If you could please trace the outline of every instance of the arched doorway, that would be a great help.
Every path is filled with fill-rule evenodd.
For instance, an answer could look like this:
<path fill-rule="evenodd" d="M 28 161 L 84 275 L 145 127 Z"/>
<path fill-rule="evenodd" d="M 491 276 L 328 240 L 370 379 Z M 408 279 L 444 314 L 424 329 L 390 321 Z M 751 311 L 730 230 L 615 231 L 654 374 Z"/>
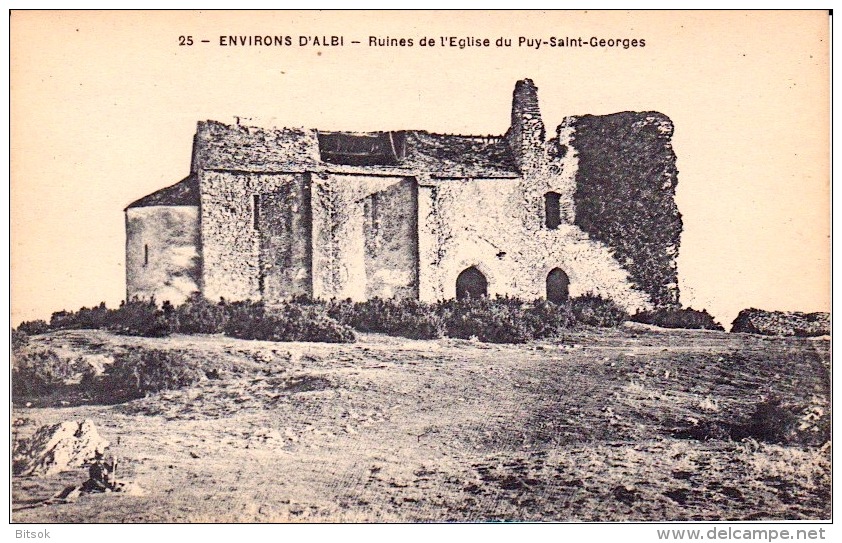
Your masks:
<path fill-rule="evenodd" d="M 569 279 L 566 273 L 561 268 L 555 268 L 550 271 L 546 279 L 546 297 L 548 301 L 560 303 L 568 299 L 569 293 Z"/>
<path fill-rule="evenodd" d="M 487 296 L 487 290 L 488 284 L 484 275 L 475 267 L 471 266 L 460 273 L 456 281 L 456 299 L 464 299 L 469 297 L 474 299 Z"/>

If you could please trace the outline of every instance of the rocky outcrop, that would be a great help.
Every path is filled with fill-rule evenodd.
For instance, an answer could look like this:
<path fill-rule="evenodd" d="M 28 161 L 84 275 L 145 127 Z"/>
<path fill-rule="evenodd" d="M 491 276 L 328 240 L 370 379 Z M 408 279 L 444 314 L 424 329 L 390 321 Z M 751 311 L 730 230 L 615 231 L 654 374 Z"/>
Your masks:
<path fill-rule="evenodd" d="M 752 308 L 742 310 L 732 324 L 731 332 L 736 332 L 784 336 L 812 337 L 830 334 L 830 314 L 823 312 L 808 313 L 796 312 L 767 311 Z"/>
<path fill-rule="evenodd" d="M 13 471 L 15 475 L 45 476 L 81 466 L 94 459 L 97 453 L 103 454 L 110 443 L 100 436 L 91 420 L 87 419 L 81 422 L 67 421 L 39 428 L 31 438 L 19 441 L 15 447 L 13 455 Z"/>

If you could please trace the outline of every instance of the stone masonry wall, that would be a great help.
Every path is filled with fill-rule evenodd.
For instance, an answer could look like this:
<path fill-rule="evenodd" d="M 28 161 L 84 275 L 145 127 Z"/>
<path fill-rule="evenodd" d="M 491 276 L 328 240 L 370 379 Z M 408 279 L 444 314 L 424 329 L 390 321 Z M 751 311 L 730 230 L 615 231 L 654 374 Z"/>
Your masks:
<path fill-rule="evenodd" d="M 126 209 L 126 276 L 127 300 L 136 297 L 147 299 L 154 297 L 159 303 L 167 300 L 175 304 L 181 303 L 193 292 L 200 290 L 201 263 L 199 253 L 199 214 L 197 206 L 149 206 Z"/>
<path fill-rule="evenodd" d="M 262 292 L 262 299 L 269 302 L 274 302 L 296 296 L 312 296 L 312 277 L 311 258 L 312 250 L 310 190 L 309 174 L 295 175 L 295 181 L 290 183 L 281 183 L 271 188 L 259 187 L 257 197 L 252 203 L 258 206 L 257 225 L 260 240 L 258 289 Z"/>
<path fill-rule="evenodd" d="M 302 172 L 313 167 L 319 163 L 318 141 L 315 130 L 289 128 L 271 129 L 250 126 L 228 125 L 214 121 L 198 122 L 196 134 L 194 138 L 193 168 L 209 170 L 231 170 L 255 172 Z"/>
<path fill-rule="evenodd" d="M 545 218 L 544 212 L 543 195 L 550 191 L 559 194 L 561 219 L 565 223 L 573 223 L 575 215 L 574 195 L 576 186 L 575 174 L 578 168 L 578 160 L 575 152 L 570 152 L 569 141 L 572 130 L 559 130 L 557 137 L 549 141 L 545 141 L 546 135 L 538 103 L 537 88 L 530 79 L 518 81 L 513 94 L 512 113 L 512 123 L 506 137 L 511 152 L 525 183 L 521 183 L 521 190 L 525 193 L 520 205 L 525 204 L 526 221 L 536 223 L 527 228 L 541 228 Z"/>
<path fill-rule="evenodd" d="M 363 200 L 365 265 L 366 277 L 366 298 L 418 298 L 417 266 L 417 185 L 414 179 L 403 179 L 383 189 L 370 194 Z"/>
<path fill-rule="evenodd" d="M 541 151 L 545 136 L 545 127 L 541 118 L 538 102 L 537 88 L 530 79 L 517 81 L 513 96 L 511 119 L 511 125 L 506 137 L 516 165 L 524 175 L 529 175 L 531 171 L 540 167 L 542 160 Z"/>
<path fill-rule="evenodd" d="M 543 223 L 543 191 L 548 188 L 562 190 L 557 184 L 565 184 L 570 180 L 560 177 L 535 180 L 466 179 L 426 180 L 419 189 L 419 251 L 420 263 L 419 292 L 421 300 L 430 302 L 454 297 L 456 278 L 466 268 L 474 266 L 484 274 L 488 282 L 488 295 L 506 294 L 526 299 L 546 297 L 546 277 L 552 269 L 558 267 L 565 271 L 570 280 L 569 290 L 571 297 L 592 292 L 612 299 L 630 311 L 650 307 L 646 294 L 631 287 L 627 273 L 612 256 L 611 250 L 602 243 L 592 241 L 576 225 L 562 224 L 556 229 L 547 229 Z"/>
<path fill-rule="evenodd" d="M 206 298 L 213 300 L 223 297 L 230 300 L 261 299 L 271 302 L 296 294 L 311 294 L 309 207 L 308 174 L 264 174 L 223 171 L 200 171 L 203 272 L 203 292 Z M 259 206 L 257 215 L 258 227 L 255 227 L 255 195 Z"/>
<path fill-rule="evenodd" d="M 313 202 L 313 289 L 314 297 L 361 300 L 375 297 L 390 298 L 417 297 L 417 217 L 414 178 L 366 175 L 339 175 L 323 174 L 313 176 L 312 194 Z"/>

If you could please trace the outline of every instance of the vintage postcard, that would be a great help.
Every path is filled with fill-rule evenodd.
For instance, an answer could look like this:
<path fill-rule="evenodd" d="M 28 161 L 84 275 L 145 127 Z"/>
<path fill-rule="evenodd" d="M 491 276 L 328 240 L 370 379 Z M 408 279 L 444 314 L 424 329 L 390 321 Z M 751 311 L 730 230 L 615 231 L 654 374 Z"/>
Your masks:
<path fill-rule="evenodd" d="M 37 525 L 53 523 L 452 523 L 509 521 L 578 523 L 831 520 L 829 13 L 815 11 L 11 11 L 11 122 L 12 522 Z"/>

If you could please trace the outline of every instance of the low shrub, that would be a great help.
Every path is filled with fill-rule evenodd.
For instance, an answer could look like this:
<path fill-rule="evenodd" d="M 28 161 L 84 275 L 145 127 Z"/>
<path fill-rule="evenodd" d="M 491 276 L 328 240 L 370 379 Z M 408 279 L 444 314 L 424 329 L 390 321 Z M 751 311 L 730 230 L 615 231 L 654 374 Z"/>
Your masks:
<path fill-rule="evenodd" d="M 481 341 L 495 343 L 524 343 L 533 339 L 534 335 L 530 328 L 530 324 L 524 313 L 523 302 L 512 298 L 500 298 L 496 299 L 481 298 L 477 299 L 451 300 L 439 304 L 444 320 L 446 334 L 450 337 L 468 339 L 475 337 Z"/>
<path fill-rule="evenodd" d="M 660 308 L 650 311 L 639 312 L 632 316 L 631 320 L 635 322 L 653 325 L 668 328 L 695 329 L 717 330 L 724 331 L 723 326 L 714 320 L 714 319 L 706 310 L 698 311 L 691 308 Z"/>
<path fill-rule="evenodd" d="M 13 396 L 34 396 L 52 393 L 64 385 L 65 381 L 74 375 L 74 366 L 71 360 L 58 356 L 54 351 L 47 349 L 41 349 L 16 353 L 12 358 L 12 388 Z"/>
<path fill-rule="evenodd" d="M 374 332 L 415 339 L 434 339 L 442 337 L 446 331 L 443 317 L 436 310 L 435 306 L 411 299 L 395 300 L 386 300 L 375 298 L 364 302 L 338 301 L 330 301 L 326 307 L 329 316 L 341 323 L 363 332 Z"/>
<path fill-rule="evenodd" d="M 534 302 L 525 313 L 524 318 L 535 339 L 550 338 L 556 338 L 561 336 L 563 332 L 576 326 L 577 320 L 570 302 L 559 303 L 549 302 L 545 300 L 541 300 Z"/>
<path fill-rule="evenodd" d="M 205 299 L 199 292 L 192 294 L 188 300 L 174 309 L 170 322 L 171 330 L 176 333 L 191 334 L 214 334 L 223 332 L 228 317 L 225 302 L 221 301 L 215 304 Z"/>
<path fill-rule="evenodd" d="M 746 439 L 775 444 L 800 442 L 805 445 L 809 440 L 805 441 L 798 434 L 798 417 L 791 409 L 784 405 L 780 399 L 774 396 L 757 402 L 749 418 L 735 421 L 725 420 L 698 420 L 691 424 L 676 428 L 672 436 L 681 439 L 692 439 L 701 441 L 714 440 L 722 440 L 741 441 Z M 829 430 L 827 435 L 829 439 Z"/>
<path fill-rule="evenodd" d="M 331 317 L 362 332 L 374 332 L 417 339 L 433 339 L 445 336 L 467 339 L 475 337 L 481 341 L 499 343 L 521 343 L 540 338 L 559 337 L 563 332 L 580 324 L 605 327 L 616 326 L 628 318 L 627 314 L 612 301 L 590 294 L 560 303 L 541 300 L 528 303 L 517 298 L 507 297 L 450 300 L 433 304 L 427 304 L 414 300 L 385 300 L 376 298 L 365 302 L 331 301 L 326 306 Z"/>
<path fill-rule="evenodd" d="M 46 333 L 50 330 L 49 324 L 43 320 L 35 320 L 31 321 L 25 321 L 20 323 L 17 328 L 16 331 L 29 336 Z"/>
<path fill-rule="evenodd" d="M 109 327 L 111 313 L 106 307 L 105 303 L 101 302 L 98 306 L 90 308 L 84 307 L 75 312 L 63 310 L 52 314 L 49 327 L 54 330 L 81 329 L 104 329 Z"/>
<path fill-rule="evenodd" d="M 228 317 L 224 327 L 224 333 L 229 336 L 244 339 L 251 339 L 273 341 L 304 341 L 338 343 L 353 342 L 356 338 L 351 328 L 338 322 L 329 316 L 321 305 L 304 305 L 288 303 L 267 309 L 263 303 L 246 301 L 233 303 L 228 306 Z"/>
<path fill-rule="evenodd" d="M 141 300 L 136 298 L 127 302 L 123 302 L 118 309 L 112 311 L 105 327 L 119 334 L 148 337 L 164 337 L 170 334 L 170 325 L 166 313 L 157 307 L 154 298 L 150 300 Z"/>
<path fill-rule="evenodd" d="M 11 329 L 10 341 L 12 350 L 14 353 L 29 344 L 29 335 L 17 329 Z"/>
<path fill-rule="evenodd" d="M 538 338 L 558 337 L 563 331 L 578 325 L 615 327 L 629 316 L 612 301 L 590 293 L 561 303 L 548 302 L 543 300 L 528 303 L 516 298 L 506 297 L 452 300 L 430 304 L 411 299 L 387 300 L 376 298 L 364 302 L 315 300 L 300 295 L 288 302 L 268 307 L 261 302 L 241 301 L 212 303 L 195 292 L 186 302 L 176 307 L 166 301 L 160 309 L 153 299 L 124 301 L 118 309 L 107 310 L 104 303 L 92 309 L 83 308 L 77 312 L 60 311 L 53 314 L 49 329 L 101 328 L 127 335 L 162 337 L 172 333 L 224 333 L 231 337 L 280 341 L 350 342 L 356 340 L 352 329 L 417 339 L 433 339 L 446 336 L 499 343 L 521 343 Z M 31 330 L 44 328 L 31 324 Z"/>
<path fill-rule="evenodd" d="M 629 319 L 629 315 L 612 300 L 601 297 L 592 293 L 585 293 L 584 295 L 569 299 L 574 317 L 579 324 L 598 327 L 617 327 L 623 322 Z"/>
<path fill-rule="evenodd" d="M 780 399 L 772 397 L 758 403 L 747 424 L 742 429 L 741 435 L 735 437 L 748 437 L 768 443 L 789 443 L 795 436 L 798 421 L 798 417 L 790 410 L 783 405 Z"/>
<path fill-rule="evenodd" d="M 205 373 L 198 363 L 192 361 L 179 351 L 150 350 L 137 350 L 118 355 L 100 379 L 90 379 L 86 382 L 89 387 L 95 387 L 101 400 L 126 400 L 138 398 L 164 390 L 177 389 L 195 384 L 205 377 Z"/>
<path fill-rule="evenodd" d="M 68 311 L 64 310 L 53 313 L 48 328 L 50 330 L 92 329 L 107 329 L 120 334 L 150 337 L 162 337 L 168 335 L 170 331 L 169 317 L 164 310 L 158 308 L 154 299 L 148 300 L 142 300 L 135 298 L 127 302 L 123 301 L 118 309 L 108 309 L 104 302 L 93 308 L 84 307 L 77 311 Z M 33 324 L 30 329 L 40 329 L 38 325 Z"/>

